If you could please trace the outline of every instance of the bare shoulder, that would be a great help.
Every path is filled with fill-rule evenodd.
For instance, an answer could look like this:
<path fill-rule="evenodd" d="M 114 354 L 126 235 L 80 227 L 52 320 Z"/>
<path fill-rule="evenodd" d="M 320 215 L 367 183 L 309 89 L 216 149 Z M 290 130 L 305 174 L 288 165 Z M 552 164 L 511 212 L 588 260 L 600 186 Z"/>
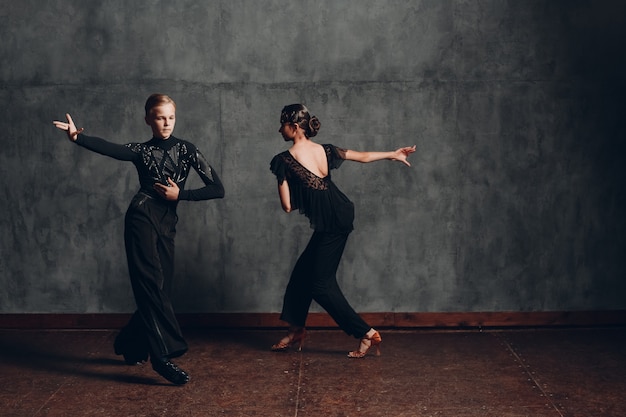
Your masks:
<path fill-rule="evenodd" d="M 309 141 L 297 145 L 292 146 L 289 150 L 292 155 L 298 159 L 300 158 L 307 159 L 311 159 L 312 156 L 316 158 L 325 156 L 325 150 L 323 146 L 315 142 Z"/>

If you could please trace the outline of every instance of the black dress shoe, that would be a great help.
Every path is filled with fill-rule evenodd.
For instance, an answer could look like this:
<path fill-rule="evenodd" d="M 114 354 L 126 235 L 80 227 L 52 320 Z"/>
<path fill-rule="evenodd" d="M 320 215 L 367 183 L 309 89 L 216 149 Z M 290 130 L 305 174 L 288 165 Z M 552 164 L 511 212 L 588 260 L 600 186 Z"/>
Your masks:
<path fill-rule="evenodd" d="M 146 352 L 142 352 L 136 351 L 132 352 L 128 350 L 124 351 L 117 346 L 115 346 L 115 355 L 122 355 L 126 364 L 129 365 L 139 365 L 145 363 L 148 359 L 149 354 Z"/>
<path fill-rule="evenodd" d="M 178 385 L 182 385 L 186 383 L 190 380 L 190 376 L 188 374 L 173 363 L 168 360 L 162 361 L 153 361 L 152 364 L 153 369 L 160 375 L 172 383 Z"/>
<path fill-rule="evenodd" d="M 129 356 L 125 354 L 123 354 L 124 360 L 126 365 L 132 366 L 137 365 L 141 365 L 145 363 L 147 361 L 148 357 L 141 358 L 134 356 Z"/>
<path fill-rule="evenodd" d="M 138 365 L 147 361 L 149 356 L 147 348 L 143 346 L 143 344 L 128 340 L 128 337 L 120 337 L 122 333 L 116 337 L 114 344 L 114 350 L 116 355 L 123 355 L 125 363 L 128 365 Z"/>

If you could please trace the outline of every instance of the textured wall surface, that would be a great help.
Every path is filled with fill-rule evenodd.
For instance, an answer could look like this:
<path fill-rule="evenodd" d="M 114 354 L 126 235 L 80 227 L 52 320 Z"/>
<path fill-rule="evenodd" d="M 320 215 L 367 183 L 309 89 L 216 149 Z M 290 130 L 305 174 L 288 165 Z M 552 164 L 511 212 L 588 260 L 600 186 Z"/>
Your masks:
<path fill-rule="evenodd" d="M 290 270 L 311 232 L 303 215 L 282 213 L 268 161 L 287 147 L 278 133 L 281 106 L 303 101 L 323 123 L 317 141 L 358 150 L 390 150 L 403 145 L 418 144 L 410 168 L 388 161 L 365 164 L 347 163 L 333 173 L 336 183 L 356 204 L 357 218 L 338 276 L 347 297 L 358 311 L 530 311 L 626 309 L 626 256 L 625 80 L 626 6 L 621 1 L 520 0 L 388 0 L 249 0 L 203 1 L 196 0 L 0 1 L 0 102 L 2 106 L 0 169 L 3 182 L 0 204 L 0 313 L 43 312 L 128 312 L 135 309 L 126 270 L 122 233 L 124 212 L 138 185 L 134 166 L 98 155 L 73 145 L 50 123 L 68 111 L 86 132 L 120 143 L 149 139 L 150 131 L 143 121 L 143 102 L 153 92 L 169 93 L 178 104 L 176 135 L 194 142 L 220 174 L 227 190 L 225 200 L 180 203 L 173 301 L 178 312 L 278 312 Z"/>

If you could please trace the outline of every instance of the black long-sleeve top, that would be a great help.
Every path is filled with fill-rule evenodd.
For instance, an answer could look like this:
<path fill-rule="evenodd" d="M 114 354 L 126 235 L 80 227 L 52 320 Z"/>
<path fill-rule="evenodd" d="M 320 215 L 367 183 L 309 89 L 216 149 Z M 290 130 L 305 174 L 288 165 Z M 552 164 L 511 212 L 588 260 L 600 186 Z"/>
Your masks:
<path fill-rule="evenodd" d="M 225 193 L 223 186 L 217 174 L 197 148 L 190 142 L 171 136 L 166 140 L 155 138 L 143 143 L 114 144 L 101 138 L 79 134 L 75 143 L 81 146 L 98 153 L 119 160 L 133 162 L 137 170 L 140 184 L 140 191 L 153 197 L 162 200 L 153 187 L 157 182 L 168 186 L 167 177 L 175 182 L 180 189 L 178 200 L 205 200 L 219 198 L 223 198 Z M 191 168 L 195 170 L 205 185 L 200 189 L 185 190 L 184 187 Z"/>

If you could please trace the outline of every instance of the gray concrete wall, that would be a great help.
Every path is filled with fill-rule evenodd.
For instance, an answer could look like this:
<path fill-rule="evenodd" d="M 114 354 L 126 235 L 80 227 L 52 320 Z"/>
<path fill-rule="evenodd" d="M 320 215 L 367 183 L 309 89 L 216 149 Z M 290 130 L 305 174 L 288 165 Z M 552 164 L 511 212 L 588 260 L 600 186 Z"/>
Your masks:
<path fill-rule="evenodd" d="M 168 92 L 178 103 L 176 135 L 196 143 L 222 176 L 227 192 L 225 200 L 180 204 L 177 243 L 177 271 L 172 296 L 178 312 L 279 312 L 289 272 L 311 233 L 304 216 L 282 213 L 268 161 L 287 146 L 278 133 L 280 108 L 294 102 L 305 102 L 323 123 L 318 140 L 357 150 L 389 150 L 417 143 L 412 168 L 386 161 L 366 164 L 345 163 L 333 178 L 357 205 L 357 220 L 340 269 L 340 284 L 357 310 L 402 312 L 598 310 L 626 308 L 626 223 L 624 96 L 626 8 L 620 1 L 466 1 L 298 0 L 158 1 L 2 0 L 0 6 L 0 89 L 2 145 L 0 172 L 3 180 L 0 208 L 0 312 L 128 312 L 134 309 L 123 249 L 122 231 L 125 208 L 138 186 L 134 167 L 75 147 L 50 123 L 68 111 L 87 132 L 122 144 L 151 137 L 142 115 L 143 102 L 151 92 Z"/>

